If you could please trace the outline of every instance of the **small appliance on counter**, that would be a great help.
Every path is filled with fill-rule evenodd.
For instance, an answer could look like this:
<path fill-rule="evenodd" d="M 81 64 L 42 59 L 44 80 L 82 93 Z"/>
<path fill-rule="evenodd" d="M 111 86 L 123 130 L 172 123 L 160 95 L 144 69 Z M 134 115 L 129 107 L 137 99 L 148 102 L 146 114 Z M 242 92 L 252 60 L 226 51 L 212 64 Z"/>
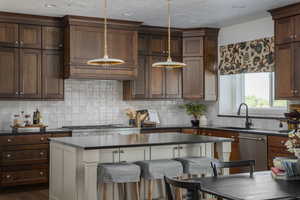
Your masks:
<path fill-rule="evenodd" d="M 141 128 L 142 127 L 155 127 L 160 124 L 160 122 L 158 114 L 155 110 L 146 110 L 148 109 L 140 110 L 126 109 L 125 112 L 126 114 L 129 118 L 129 126 Z"/>
<path fill-rule="evenodd" d="M 27 114 L 23 111 L 19 114 L 14 115 L 12 126 L 11 125 L 12 131 L 13 133 L 17 133 L 19 130 L 20 129 L 30 130 L 33 129 L 40 129 L 40 132 L 45 132 L 47 126 L 42 123 L 42 116 L 39 110 L 38 109 L 33 113 L 33 117 L 31 120 L 31 115 Z"/>

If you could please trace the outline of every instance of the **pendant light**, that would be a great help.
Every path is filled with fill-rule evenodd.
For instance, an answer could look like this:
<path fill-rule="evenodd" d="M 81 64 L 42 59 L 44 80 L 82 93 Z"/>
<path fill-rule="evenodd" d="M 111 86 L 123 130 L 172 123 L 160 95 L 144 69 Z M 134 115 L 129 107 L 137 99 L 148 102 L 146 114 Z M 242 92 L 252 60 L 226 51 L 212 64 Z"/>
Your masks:
<path fill-rule="evenodd" d="M 168 9 L 168 56 L 167 61 L 163 62 L 158 62 L 153 64 L 152 67 L 159 68 L 165 68 L 169 69 L 180 68 L 186 67 L 186 65 L 185 63 L 177 62 L 172 61 L 171 54 L 171 18 L 170 5 L 170 1 L 172 0 L 165 0 L 167 1 Z"/>
<path fill-rule="evenodd" d="M 99 58 L 91 60 L 88 61 L 87 64 L 90 65 L 105 66 L 103 67 L 109 66 L 122 64 L 125 62 L 122 60 L 114 58 L 110 58 L 108 57 L 107 42 L 107 0 L 104 0 L 104 54 L 103 58 Z"/>

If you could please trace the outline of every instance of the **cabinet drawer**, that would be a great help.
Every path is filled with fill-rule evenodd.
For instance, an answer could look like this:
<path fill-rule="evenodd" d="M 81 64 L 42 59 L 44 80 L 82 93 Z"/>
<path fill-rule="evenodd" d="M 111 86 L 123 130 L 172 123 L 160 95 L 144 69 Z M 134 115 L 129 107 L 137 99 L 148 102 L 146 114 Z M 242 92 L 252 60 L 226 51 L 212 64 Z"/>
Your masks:
<path fill-rule="evenodd" d="M 28 164 L 48 162 L 48 149 L 42 149 L 38 150 L 30 150 L 10 151 L 5 151 L 1 153 L 1 165 L 18 164 Z"/>
<path fill-rule="evenodd" d="M 16 171 L 5 171 L 1 173 L 1 186 L 9 186 L 26 184 L 45 183 L 49 182 L 48 181 L 48 168 L 43 168 L 39 169 L 20 170 Z"/>
<path fill-rule="evenodd" d="M 268 139 L 268 145 L 273 147 L 277 147 L 286 148 L 284 144 L 285 144 L 285 143 L 288 139 L 287 137 L 273 136 L 269 136 Z"/>
<path fill-rule="evenodd" d="M 6 136 L 0 137 L 0 145 L 8 146 L 13 145 L 33 144 L 41 144 L 48 143 L 48 138 L 51 136 L 48 134 L 39 134 L 35 135 L 31 135 L 13 136 Z"/>

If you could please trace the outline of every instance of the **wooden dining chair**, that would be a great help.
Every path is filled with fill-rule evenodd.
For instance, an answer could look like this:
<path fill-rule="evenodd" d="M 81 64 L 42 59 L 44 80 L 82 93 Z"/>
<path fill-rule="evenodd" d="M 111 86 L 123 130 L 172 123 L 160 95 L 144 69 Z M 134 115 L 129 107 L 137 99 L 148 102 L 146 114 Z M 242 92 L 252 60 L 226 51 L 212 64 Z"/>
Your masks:
<path fill-rule="evenodd" d="M 164 178 L 165 182 L 165 186 L 166 190 L 167 200 L 173 200 L 182 199 L 177 197 L 175 193 L 176 193 L 173 187 L 178 188 L 182 188 L 187 190 L 187 195 L 185 199 L 188 200 L 197 200 L 201 199 L 201 194 L 200 196 L 199 192 L 201 189 L 201 185 L 198 183 L 190 182 L 182 180 L 177 179 L 169 178 L 165 176 Z"/>
<path fill-rule="evenodd" d="M 253 176 L 255 165 L 255 160 L 243 160 L 239 161 L 223 162 L 218 161 L 212 162 L 211 161 L 211 165 L 213 170 L 214 177 L 217 177 L 218 175 L 218 169 L 228 168 L 249 167 L 250 173 L 250 177 L 254 177 Z"/>

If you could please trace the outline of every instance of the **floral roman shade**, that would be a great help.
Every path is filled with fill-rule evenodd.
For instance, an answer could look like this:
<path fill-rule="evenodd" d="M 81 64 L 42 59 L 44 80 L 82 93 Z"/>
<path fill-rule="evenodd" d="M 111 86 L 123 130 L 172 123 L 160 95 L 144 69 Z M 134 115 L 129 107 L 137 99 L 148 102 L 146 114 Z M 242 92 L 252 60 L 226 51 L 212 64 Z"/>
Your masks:
<path fill-rule="evenodd" d="M 238 74 L 243 73 L 266 72 L 273 72 L 275 67 L 274 56 L 274 37 L 265 38 L 256 40 L 232 44 L 220 47 L 220 62 L 219 69 L 221 75 Z"/>

